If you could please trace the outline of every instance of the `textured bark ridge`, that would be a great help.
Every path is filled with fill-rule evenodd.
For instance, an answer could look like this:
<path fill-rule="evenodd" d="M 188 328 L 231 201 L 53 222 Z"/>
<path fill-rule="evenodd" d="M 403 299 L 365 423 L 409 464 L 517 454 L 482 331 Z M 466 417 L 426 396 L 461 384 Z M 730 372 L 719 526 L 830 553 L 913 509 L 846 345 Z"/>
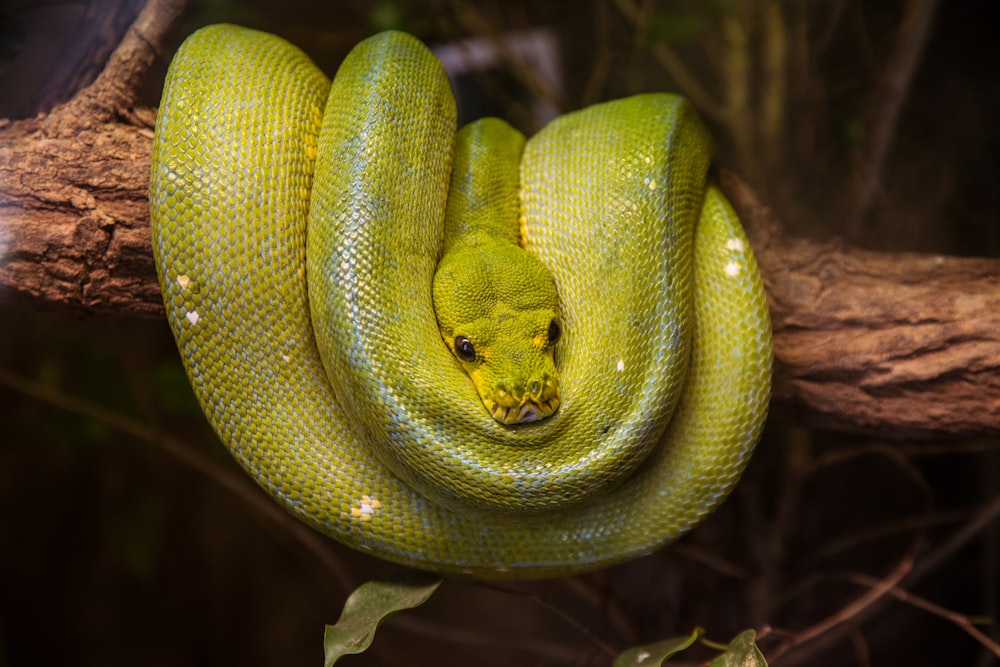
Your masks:
<path fill-rule="evenodd" d="M 147 195 L 149 162 L 155 110 L 134 108 L 137 87 L 156 56 L 156 46 L 181 10 L 181 0 L 150 2 L 134 22 L 97 80 L 48 114 L 17 122 L 0 119 L 0 300 L 77 314 L 90 313 L 154 315 L 162 311 L 150 250 Z"/>
<path fill-rule="evenodd" d="M 724 173 L 722 185 L 742 215 L 766 280 L 775 334 L 774 414 L 810 425 L 898 439 L 1000 434 L 1000 260 L 866 252 L 836 242 L 818 243 L 785 236 L 770 212 L 738 177 Z M 0 301 L 73 314 L 161 317 L 163 311 L 150 250 L 147 196 L 149 161 L 155 110 L 134 107 L 134 92 L 177 8 L 169 2 L 153 2 L 140 15 L 96 82 L 47 115 L 16 122 L 0 120 Z"/>
<path fill-rule="evenodd" d="M 95 123 L 86 116 L 57 112 L 45 117 L 14 123 L 0 130 L 0 296 L 5 301 L 76 313 L 130 313 L 153 316 L 162 310 L 150 248 L 147 193 L 153 110 L 140 110 L 134 120 L 149 119 L 141 125 L 117 120 Z"/>
<path fill-rule="evenodd" d="M 724 175 L 724 187 L 744 219 L 765 280 L 771 310 L 776 356 L 774 397 L 777 409 L 794 411 L 796 419 L 812 425 L 894 438 L 1000 434 L 1000 260 L 963 258 L 907 253 L 877 253 L 847 247 L 836 241 L 820 243 L 784 236 L 770 212 L 746 185 L 731 175 Z"/>

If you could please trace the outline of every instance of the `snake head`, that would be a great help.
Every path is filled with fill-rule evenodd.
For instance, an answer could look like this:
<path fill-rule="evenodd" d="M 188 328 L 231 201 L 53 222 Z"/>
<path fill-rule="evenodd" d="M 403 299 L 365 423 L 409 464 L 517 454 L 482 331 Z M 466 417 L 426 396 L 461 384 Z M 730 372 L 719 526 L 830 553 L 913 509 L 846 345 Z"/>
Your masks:
<path fill-rule="evenodd" d="M 513 244 L 489 244 L 450 252 L 441 259 L 434 280 L 434 304 L 443 340 L 471 379 L 489 413 L 502 424 L 526 423 L 551 416 L 560 406 L 558 383 L 553 354 L 555 344 L 561 333 L 556 307 L 556 291 L 551 276 L 538 259 Z"/>

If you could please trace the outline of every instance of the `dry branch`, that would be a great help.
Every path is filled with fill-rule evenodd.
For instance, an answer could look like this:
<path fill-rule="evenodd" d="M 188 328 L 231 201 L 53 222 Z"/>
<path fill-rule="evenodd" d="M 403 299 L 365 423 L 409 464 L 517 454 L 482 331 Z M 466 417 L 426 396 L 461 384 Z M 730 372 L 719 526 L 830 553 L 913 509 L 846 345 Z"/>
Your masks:
<path fill-rule="evenodd" d="M 895 438 L 1000 434 L 1000 260 L 867 252 L 834 242 L 820 243 L 784 236 L 771 213 L 737 177 L 725 173 L 722 183 L 744 218 L 764 274 L 772 310 L 776 350 L 775 407 L 778 413 L 809 425 Z M 159 317 L 163 314 L 149 244 L 147 189 L 154 110 L 135 108 L 133 91 L 149 64 L 176 7 L 170 3 L 149 3 L 96 82 L 50 114 L 16 122 L 0 121 L 0 297 L 6 303 L 72 314 Z"/>
<path fill-rule="evenodd" d="M 156 55 L 156 46 L 181 10 L 180 0 L 151 1 L 137 18 L 95 82 L 49 113 L 15 123 L 0 119 L 0 300 L 75 314 L 100 313 L 154 316 L 163 311 L 151 258 L 147 200 L 149 163 L 155 110 L 135 108 L 135 91 Z"/>
<path fill-rule="evenodd" d="M 905 253 L 878 253 L 848 247 L 836 240 L 822 243 L 784 236 L 770 212 L 741 180 L 724 174 L 724 187 L 744 219 L 764 277 L 771 309 L 776 358 L 774 392 L 775 407 L 792 412 L 797 420 L 812 425 L 897 439 L 1000 433 L 1000 260 Z"/>

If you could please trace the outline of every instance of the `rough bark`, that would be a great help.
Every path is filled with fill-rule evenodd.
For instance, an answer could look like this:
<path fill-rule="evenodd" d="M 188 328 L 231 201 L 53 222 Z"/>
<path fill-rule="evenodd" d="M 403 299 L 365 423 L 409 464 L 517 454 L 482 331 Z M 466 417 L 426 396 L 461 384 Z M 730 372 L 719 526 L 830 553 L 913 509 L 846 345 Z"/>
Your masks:
<path fill-rule="evenodd" d="M 151 1 L 138 16 L 97 80 L 48 114 L 17 122 L 0 121 L 0 300 L 78 314 L 99 313 L 155 316 L 161 309 L 149 245 L 147 190 L 154 110 L 135 108 L 135 96 L 139 83 L 156 56 L 156 47 L 182 8 L 182 0 Z"/>
<path fill-rule="evenodd" d="M 836 240 L 823 243 L 785 236 L 768 208 L 762 205 L 747 185 L 732 175 L 724 175 L 723 184 L 745 222 L 765 280 L 771 311 L 775 350 L 774 407 L 809 425 L 895 438 L 1000 434 L 1000 260 L 905 253 L 877 253 L 849 247 Z"/>
<path fill-rule="evenodd" d="M 736 176 L 724 173 L 723 185 L 746 222 L 767 286 L 775 334 L 775 412 L 811 426 L 853 431 L 888 438 L 920 438 L 1000 434 L 1000 260 L 867 252 L 833 241 L 821 243 L 785 236 L 770 212 Z M 132 91 L 151 60 L 175 4 L 153 3 L 143 11 L 97 81 L 48 115 L 0 125 L 0 299 L 8 303 L 72 314 L 159 317 L 163 314 L 149 244 L 147 189 L 154 109 L 135 109 Z"/>

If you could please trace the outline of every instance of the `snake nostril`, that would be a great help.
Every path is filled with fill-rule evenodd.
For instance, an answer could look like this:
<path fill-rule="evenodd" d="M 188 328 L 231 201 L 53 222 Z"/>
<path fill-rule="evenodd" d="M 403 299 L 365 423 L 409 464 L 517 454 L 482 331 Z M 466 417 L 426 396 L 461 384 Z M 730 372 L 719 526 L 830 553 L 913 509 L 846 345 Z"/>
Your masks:
<path fill-rule="evenodd" d="M 528 389 L 529 393 L 534 397 L 536 397 L 540 394 L 542 387 L 542 382 L 536 379 L 534 379 L 529 382 Z"/>

